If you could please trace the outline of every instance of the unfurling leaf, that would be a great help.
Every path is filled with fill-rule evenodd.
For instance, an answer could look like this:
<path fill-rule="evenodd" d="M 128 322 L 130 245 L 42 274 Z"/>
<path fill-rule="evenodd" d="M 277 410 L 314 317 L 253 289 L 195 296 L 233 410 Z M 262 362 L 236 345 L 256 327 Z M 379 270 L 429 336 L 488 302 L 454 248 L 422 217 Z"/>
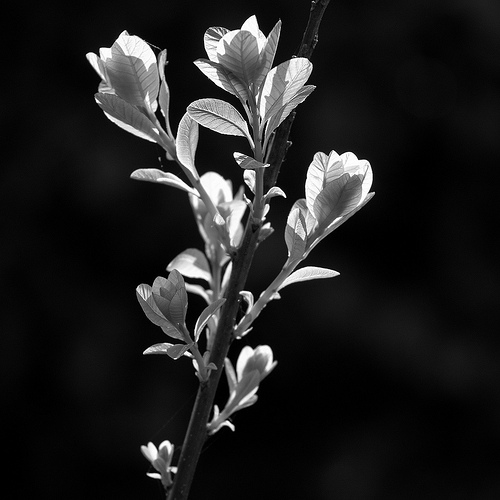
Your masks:
<path fill-rule="evenodd" d="M 217 99 L 200 99 L 190 104 L 187 109 L 189 116 L 203 126 L 219 133 L 226 135 L 245 136 L 253 146 L 253 143 L 249 133 L 248 126 L 246 122 L 236 108 L 227 102 Z"/>
<path fill-rule="evenodd" d="M 173 259 L 167 267 L 167 271 L 171 271 L 176 268 L 182 275 L 190 278 L 201 279 L 211 283 L 212 278 L 209 263 L 204 253 L 199 250 L 194 248 L 191 248 L 186 250 Z"/>
<path fill-rule="evenodd" d="M 191 118 L 186 112 L 179 123 L 176 141 L 176 152 L 179 160 L 191 173 L 198 180 L 199 176 L 195 166 L 195 155 L 197 147 L 199 134 L 199 128 L 198 123 Z"/>
<path fill-rule="evenodd" d="M 217 300 L 205 308 L 200 315 L 196 323 L 194 331 L 194 335 L 195 341 L 197 341 L 203 329 L 206 325 L 210 319 L 220 308 L 226 301 L 225 297 Z"/>
<path fill-rule="evenodd" d="M 312 266 L 308 266 L 295 271 L 286 278 L 278 288 L 277 291 L 281 290 L 285 287 L 293 283 L 311 280 L 316 279 L 321 279 L 334 277 L 339 275 L 339 273 L 335 271 L 329 269 Z"/>

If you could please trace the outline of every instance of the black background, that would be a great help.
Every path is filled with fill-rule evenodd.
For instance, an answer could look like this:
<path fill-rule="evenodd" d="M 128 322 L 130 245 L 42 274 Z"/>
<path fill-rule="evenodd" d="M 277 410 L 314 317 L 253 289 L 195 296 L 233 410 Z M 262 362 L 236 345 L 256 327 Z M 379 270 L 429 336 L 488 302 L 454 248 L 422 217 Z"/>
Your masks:
<path fill-rule="evenodd" d="M 270 344 L 280 364 L 259 390 L 259 403 L 235 416 L 236 433 L 224 429 L 209 442 L 202 456 L 191 498 L 244 499 L 499 499 L 500 375 L 497 323 L 500 286 L 497 270 L 498 192 L 500 149 L 500 7 L 496 1 L 332 1 L 324 18 L 310 82 L 318 88 L 300 108 L 292 134 L 293 145 L 278 182 L 289 198 L 275 199 L 270 218 L 277 232 L 260 249 L 248 287 L 256 296 L 274 278 L 287 254 L 282 234 L 289 206 L 302 195 L 306 171 L 315 151 L 352 151 L 373 164 L 375 199 L 313 252 L 306 263 L 337 269 L 341 277 L 291 286 L 263 312 L 251 334 L 231 352 L 233 359 L 242 345 Z M 166 264 L 185 247 L 202 247 L 186 197 L 178 190 L 128 180 L 135 168 L 158 166 L 156 146 L 127 134 L 105 118 L 92 98 L 99 82 L 84 54 L 111 45 L 123 29 L 169 51 L 167 77 L 172 95 L 172 122 L 175 128 L 189 102 L 202 97 L 233 98 L 210 83 L 191 62 L 204 54 L 202 36 L 208 26 L 238 27 L 254 13 L 266 35 L 280 17 L 284 23 L 276 63 L 289 58 L 298 47 L 307 18 L 309 2 L 220 0 L 208 2 L 122 1 L 12 4 L 11 37 L 3 36 L 3 157 L 0 182 L 2 373 L 4 489 L 8 498 L 163 498 L 157 482 L 147 478 L 148 464 L 139 452 L 139 445 L 169 439 L 180 446 L 197 385 L 189 361 L 140 355 L 145 348 L 165 338 L 143 315 L 135 297 L 135 287 L 165 273 Z M 239 186 L 241 173 L 230 157 L 233 151 L 246 151 L 244 140 L 201 130 L 198 157 L 199 171 L 216 170 Z M 223 383 L 218 401 L 222 405 L 227 392 Z M 201 301 L 192 299 L 192 311 L 200 311 Z"/>

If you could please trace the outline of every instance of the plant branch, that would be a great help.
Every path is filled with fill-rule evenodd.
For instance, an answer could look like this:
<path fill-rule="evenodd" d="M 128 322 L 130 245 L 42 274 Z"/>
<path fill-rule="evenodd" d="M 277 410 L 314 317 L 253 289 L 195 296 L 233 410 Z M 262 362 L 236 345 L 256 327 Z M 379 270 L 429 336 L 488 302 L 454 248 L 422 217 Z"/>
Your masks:
<path fill-rule="evenodd" d="M 207 424 L 213 404 L 217 388 L 223 369 L 224 360 L 227 355 L 233 336 L 233 332 L 240 299 L 240 291 L 243 290 L 257 245 L 260 226 L 256 227 L 249 219 L 242 243 L 233 262 L 233 269 L 226 293 L 226 301 L 223 308 L 213 346 L 210 361 L 217 365 L 217 370 L 212 371 L 207 382 L 200 384 L 178 464 L 178 471 L 175 477 L 174 484 L 168 496 L 168 500 L 183 500 L 187 499 L 199 457 L 207 436 Z"/>
<path fill-rule="evenodd" d="M 168 500 L 187 500 L 202 448 L 207 438 L 207 425 L 213 405 L 218 384 L 222 373 L 224 361 L 232 341 L 240 299 L 240 293 L 244 288 L 257 245 L 262 221 L 249 217 L 241 244 L 233 260 L 233 268 L 225 297 L 226 301 L 222 310 L 209 361 L 216 365 L 217 370 L 212 370 L 208 380 L 200 384 L 181 452 L 173 485 L 167 496 Z M 295 112 L 277 129 L 269 155 L 271 166 L 265 170 L 264 193 L 275 184 L 280 168 L 289 146 L 288 137 Z M 310 57 L 317 42 L 320 22 L 329 0 L 312 0 L 309 20 L 298 52 L 298 56 Z"/>

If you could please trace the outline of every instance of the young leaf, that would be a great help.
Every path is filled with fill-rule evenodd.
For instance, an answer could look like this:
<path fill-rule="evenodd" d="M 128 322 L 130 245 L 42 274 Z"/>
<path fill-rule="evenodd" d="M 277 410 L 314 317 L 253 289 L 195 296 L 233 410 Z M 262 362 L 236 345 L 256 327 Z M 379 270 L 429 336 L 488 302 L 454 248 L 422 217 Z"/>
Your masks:
<path fill-rule="evenodd" d="M 158 326 L 165 326 L 168 322 L 162 314 L 156 305 L 152 297 L 152 291 L 150 285 L 142 284 L 137 287 L 136 292 L 137 297 L 140 304 L 144 312 L 149 320 L 154 324 Z"/>
<path fill-rule="evenodd" d="M 143 40 L 136 36 L 130 36 L 124 31 L 116 41 L 111 48 L 111 57 L 105 61 L 108 78 L 117 95 L 130 104 L 138 106 L 146 106 L 154 112 L 156 108 L 156 103 L 159 87 L 159 77 L 156 58 L 150 46 Z"/>
<path fill-rule="evenodd" d="M 175 257 L 170 263 L 167 268 L 167 271 L 171 271 L 176 268 L 181 274 L 189 278 L 202 279 L 210 283 L 212 279 L 209 263 L 204 253 L 199 250 L 191 247 Z"/>
<path fill-rule="evenodd" d="M 97 103 L 111 121 L 126 131 L 146 140 L 162 145 L 162 141 L 153 124 L 145 115 L 136 108 L 116 95 L 112 94 L 96 93 L 95 98 Z"/>
<path fill-rule="evenodd" d="M 146 349 L 143 353 L 143 355 L 154 354 L 167 354 L 168 349 L 174 345 L 175 344 L 169 343 L 159 343 L 151 346 Z"/>
<path fill-rule="evenodd" d="M 207 29 L 204 35 L 204 46 L 208 56 L 211 61 L 217 61 L 217 46 L 220 40 L 229 30 L 225 28 L 221 27 L 212 27 Z"/>
<path fill-rule="evenodd" d="M 225 302 L 226 301 L 225 297 L 217 300 L 205 308 L 200 315 L 196 322 L 194 333 L 195 342 L 197 342 L 200 335 L 206 325 L 211 317 L 216 313 Z"/>
<path fill-rule="evenodd" d="M 247 185 L 251 192 L 255 194 L 255 178 L 256 180 L 255 171 L 253 170 L 244 170 L 243 177 L 245 184 Z"/>
<path fill-rule="evenodd" d="M 263 52 L 263 59 L 262 66 L 260 69 L 260 73 L 259 77 L 255 80 L 255 87 L 259 88 L 263 80 L 271 68 L 273 63 L 279 39 L 282 21 L 278 21 L 269 34 L 266 41 Z"/>
<path fill-rule="evenodd" d="M 156 298 L 163 299 L 154 293 L 149 285 L 142 284 L 136 288 L 136 294 L 141 307 L 149 320 L 154 324 L 161 327 L 164 333 L 170 336 L 170 337 L 183 340 L 184 336 L 170 321 L 166 319 L 163 313 L 158 306 L 155 299 Z"/>
<path fill-rule="evenodd" d="M 241 153 L 235 152 L 233 156 L 235 160 L 241 168 L 246 169 L 253 169 L 260 168 L 269 167 L 270 165 L 258 161 L 252 157 Z"/>
<path fill-rule="evenodd" d="M 177 360 L 187 352 L 193 344 L 189 344 L 175 344 L 168 348 L 167 353 L 172 359 Z"/>
<path fill-rule="evenodd" d="M 287 224 L 285 230 L 285 239 L 287 246 L 289 260 L 302 259 L 305 251 L 307 241 L 306 224 L 304 217 L 300 210 L 297 208 L 292 208 L 287 220 Z"/>
<path fill-rule="evenodd" d="M 310 75 L 312 70 L 312 65 L 307 58 L 300 57 L 296 57 L 282 63 L 269 71 L 262 85 L 259 98 L 259 109 L 263 124 L 266 122 L 292 99 L 306 82 Z"/>
<path fill-rule="evenodd" d="M 226 69 L 220 64 L 216 62 L 204 59 L 199 59 L 193 62 L 200 70 L 206 76 L 219 87 L 234 95 L 239 98 L 243 105 L 249 100 L 247 86 L 237 77 Z"/>
<path fill-rule="evenodd" d="M 335 271 L 329 269 L 312 266 L 308 266 L 295 271 L 286 278 L 278 288 L 277 291 L 281 290 L 285 287 L 293 283 L 311 280 L 316 279 L 321 279 L 334 277 L 339 275 L 339 273 Z"/>
<path fill-rule="evenodd" d="M 224 101 L 217 99 L 200 99 L 190 104 L 187 109 L 189 116 L 203 126 L 222 134 L 227 135 L 233 135 L 246 137 L 253 146 L 253 142 L 250 136 L 247 123 L 235 107 Z"/>
<path fill-rule="evenodd" d="M 191 187 L 174 174 L 166 172 L 162 177 L 157 179 L 157 183 L 168 185 L 182 190 L 190 194 L 199 198 L 200 195 L 197 189 Z"/>
<path fill-rule="evenodd" d="M 199 128 L 198 123 L 191 118 L 186 112 L 179 123 L 176 141 L 176 150 L 178 158 L 183 165 L 191 172 L 196 179 L 200 179 L 195 166 L 195 155 L 198 142 L 199 132 Z"/>
<path fill-rule="evenodd" d="M 177 326 L 184 325 L 188 303 L 187 295 L 182 275 L 174 268 L 170 273 L 167 280 L 158 276 L 153 284 L 153 292 L 158 288 L 159 294 L 153 293 L 153 298 L 156 304 L 162 313 L 173 325 Z"/>
<path fill-rule="evenodd" d="M 307 176 L 305 185 L 306 199 L 309 210 L 313 210 L 314 203 L 319 193 L 323 190 L 327 183 L 332 181 L 336 178 L 340 177 L 344 172 L 344 170 L 340 155 L 338 155 L 335 151 L 331 151 L 328 156 L 322 152 L 318 152 L 315 154 L 307 172 Z"/>
<path fill-rule="evenodd" d="M 157 183 L 158 179 L 164 177 L 166 173 L 160 169 L 152 168 L 142 168 L 136 170 L 130 175 L 131 179 L 142 181 L 154 182 Z"/>
<path fill-rule="evenodd" d="M 346 173 L 340 177 L 328 183 L 322 191 L 318 195 L 314 201 L 313 208 L 313 213 L 319 224 L 327 226 L 332 223 L 335 219 L 347 213 L 356 207 L 361 198 L 362 190 L 362 182 L 359 176 Z"/>
<path fill-rule="evenodd" d="M 154 168 L 144 168 L 142 169 L 138 169 L 133 172 L 130 177 L 135 180 L 152 182 L 170 186 L 180 189 L 188 193 L 198 197 L 200 196 L 197 190 L 191 187 L 174 174 Z"/>
<path fill-rule="evenodd" d="M 270 188 L 269 191 L 268 191 L 265 196 L 266 201 L 273 197 L 280 196 L 286 198 L 286 195 L 282 189 L 276 186 Z"/>
<path fill-rule="evenodd" d="M 248 85 L 253 82 L 256 72 L 259 68 L 260 60 L 258 42 L 255 34 L 245 29 L 231 31 L 226 33 L 217 46 L 217 61 L 225 67 Z"/>

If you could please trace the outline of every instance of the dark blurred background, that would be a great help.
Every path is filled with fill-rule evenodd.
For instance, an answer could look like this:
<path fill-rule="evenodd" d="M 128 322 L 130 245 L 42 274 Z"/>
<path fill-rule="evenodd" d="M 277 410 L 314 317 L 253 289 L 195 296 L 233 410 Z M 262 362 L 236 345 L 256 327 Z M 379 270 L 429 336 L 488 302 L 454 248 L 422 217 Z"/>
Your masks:
<path fill-rule="evenodd" d="M 234 416 L 235 434 L 225 428 L 206 445 L 192 492 L 192 499 L 443 499 L 500 499 L 500 354 L 497 340 L 500 285 L 497 248 L 500 151 L 500 4 L 494 0 L 332 1 L 324 18 L 310 82 L 318 88 L 299 110 L 292 134 L 293 145 L 278 182 L 289 198 L 274 200 L 271 218 L 277 233 L 262 246 L 247 288 L 258 295 L 274 277 L 287 255 L 282 232 L 292 202 L 302 196 L 306 171 L 315 151 L 351 151 L 372 162 L 376 198 L 314 251 L 306 263 L 337 269 L 341 277 L 292 286 L 264 311 L 251 334 L 232 351 L 233 359 L 242 345 L 270 344 L 280 364 L 260 388 L 258 404 Z M 108 121 L 92 99 L 99 80 L 85 59 L 85 53 L 110 46 L 124 28 L 169 52 L 167 75 L 172 95 L 172 121 L 175 127 L 189 102 L 201 97 L 231 98 L 205 78 L 191 62 L 204 54 L 202 36 L 208 26 L 238 27 L 254 13 L 266 35 L 280 17 L 284 23 L 276 63 L 295 53 L 308 17 L 309 1 L 220 0 L 208 2 L 112 1 L 13 3 L 10 38 L 4 38 L 3 160 L 0 175 L 2 315 L 1 350 L 5 498 L 65 498 L 70 499 L 163 498 L 158 483 L 146 477 L 148 463 L 139 452 L 139 445 L 169 439 L 180 446 L 197 386 L 189 361 L 141 355 L 146 346 L 165 340 L 161 331 L 145 319 L 135 297 L 135 287 L 164 274 L 170 260 L 187 247 L 202 247 L 186 197 L 177 190 L 129 180 L 130 173 L 138 167 L 159 167 L 155 145 L 129 135 Z M 199 171 L 216 170 L 241 185 L 241 172 L 230 158 L 233 151 L 246 151 L 244 140 L 201 130 L 198 157 Z M 227 392 L 224 382 L 217 402 L 223 405 Z M 191 299 L 192 311 L 201 310 L 201 300 Z"/>

